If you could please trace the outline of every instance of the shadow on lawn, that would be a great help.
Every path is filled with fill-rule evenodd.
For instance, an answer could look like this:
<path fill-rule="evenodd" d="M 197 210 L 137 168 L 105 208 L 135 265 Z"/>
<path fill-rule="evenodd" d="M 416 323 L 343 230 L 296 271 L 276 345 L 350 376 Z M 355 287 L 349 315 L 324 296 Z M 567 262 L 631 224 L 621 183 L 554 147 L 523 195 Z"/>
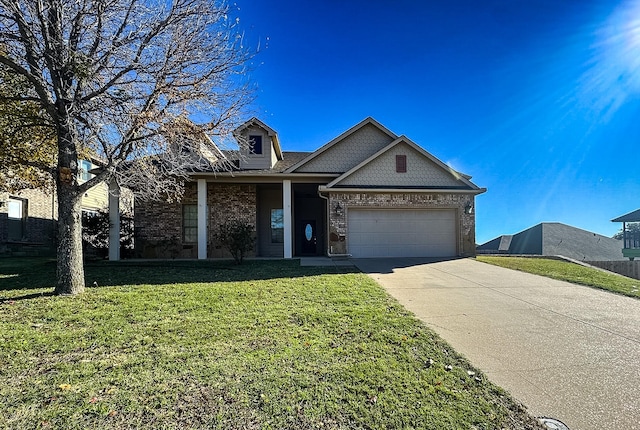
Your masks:
<path fill-rule="evenodd" d="M 204 261 L 182 260 L 158 261 L 129 260 L 117 262 L 99 261 L 85 263 L 85 279 L 87 288 L 94 287 L 149 284 L 153 285 L 212 282 L 229 282 L 302 277 L 323 274 L 348 273 L 357 272 L 357 269 L 350 267 L 301 267 L 298 260 L 249 260 L 240 265 L 236 265 L 231 261 Z M 53 288 L 55 283 L 56 265 L 55 260 L 39 258 L 0 258 L 0 291 L 27 289 Z"/>

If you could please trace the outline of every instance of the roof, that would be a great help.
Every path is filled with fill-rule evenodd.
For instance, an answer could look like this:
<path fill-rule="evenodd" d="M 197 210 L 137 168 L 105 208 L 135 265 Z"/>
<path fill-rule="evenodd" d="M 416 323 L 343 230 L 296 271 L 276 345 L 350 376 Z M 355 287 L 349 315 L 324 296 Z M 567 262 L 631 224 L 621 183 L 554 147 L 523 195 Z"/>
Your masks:
<path fill-rule="evenodd" d="M 538 255 L 551 256 L 560 255 L 582 261 L 623 260 L 621 241 L 592 232 L 558 222 L 543 222 L 513 235 L 504 235 L 476 247 L 480 251 L 505 253 L 519 255 Z"/>
<path fill-rule="evenodd" d="M 634 211 L 627 214 L 621 216 L 612 220 L 612 222 L 640 222 L 640 209 Z"/>
<path fill-rule="evenodd" d="M 239 171 L 258 175 L 263 174 L 283 173 L 286 170 L 291 166 L 297 163 L 310 155 L 312 152 L 306 152 L 286 151 L 282 152 L 282 159 L 278 160 L 276 164 L 271 169 L 239 169 L 239 156 L 238 151 L 228 150 L 224 150 L 223 152 L 228 160 L 235 166 L 232 170 L 237 172 Z"/>

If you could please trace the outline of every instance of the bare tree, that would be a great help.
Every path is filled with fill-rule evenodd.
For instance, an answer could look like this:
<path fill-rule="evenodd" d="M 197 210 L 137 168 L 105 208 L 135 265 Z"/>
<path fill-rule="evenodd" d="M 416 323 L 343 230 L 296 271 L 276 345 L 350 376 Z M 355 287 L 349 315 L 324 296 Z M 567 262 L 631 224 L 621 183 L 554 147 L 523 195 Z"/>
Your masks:
<path fill-rule="evenodd" d="M 57 148 L 50 160 L 34 159 L 28 164 L 53 175 L 58 196 L 58 257 L 56 294 L 76 294 L 84 290 L 81 237 L 81 196 L 97 183 L 116 179 L 120 185 L 133 187 L 139 196 L 168 199 L 181 195 L 183 180 L 195 169 L 222 163 L 224 158 L 218 149 L 232 143 L 232 133 L 252 95 L 245 72 L 253 53 L 245 47 L 236 20 L 230 18 L 228 5 L 211 0 L 0 0 L 0 65 L 27 80 L 26 90 L 20 94 L 0 94 L 0 102 L 36 104 L 40 112 L 39 127 L 48 127 L 53 131 Z M 105 168 L 88 182 L 78 184 L 78 156 L 87 153 L 102 160 Z"/>

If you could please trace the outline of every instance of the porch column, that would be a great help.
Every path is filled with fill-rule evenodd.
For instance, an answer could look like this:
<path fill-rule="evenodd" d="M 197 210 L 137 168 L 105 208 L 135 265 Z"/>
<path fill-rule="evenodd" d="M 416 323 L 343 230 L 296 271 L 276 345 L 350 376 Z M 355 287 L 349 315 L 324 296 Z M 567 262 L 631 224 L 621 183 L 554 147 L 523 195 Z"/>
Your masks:
<path fill-rule="evenodd" d="M 119 205 L 120 191 L 119 187 L 115 178 L 112 178 L 109 183 L 108 201 L 109 221 L 110 226 L 109 229 L 109 243 L 108 256 L 110 261 L 116 261 L 120 260 L 120 209 Z"/>
<path fill-rule="evenodd" d="M 292 238 L 293 240 L 292 229 L 292 193 L 291 180 L 283 180 L 283 215 L 284 257 L 286 259 L 290 259 L 293 255 L 292 251 L 293 247 Z"/>
<path fill-rule="evenodd" d="M 207 221 L 206 217 L 207 201 L 207 185 L 205 179 L 198 179 L 197 184 L 197 221 L 198 243 L 197 250 L 198 248 L 198 259 L 202 260 L 207 258 Z"/>

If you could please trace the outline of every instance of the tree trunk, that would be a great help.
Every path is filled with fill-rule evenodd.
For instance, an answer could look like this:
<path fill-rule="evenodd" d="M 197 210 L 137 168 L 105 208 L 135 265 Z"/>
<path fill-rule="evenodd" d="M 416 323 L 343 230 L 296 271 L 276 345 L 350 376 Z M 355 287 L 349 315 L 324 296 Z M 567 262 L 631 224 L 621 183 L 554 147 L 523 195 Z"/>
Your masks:
<path fill-rule="evenodd" d="M 57 259 L 57 284 L 55 290 L 55 294 L 78 294 L 83 292 L 85 287 L 83 261 L 81 210 L 81 197 L 75 193 L 73 187 L 67 184 L 61 184 L 58 180 L 58 236 Z"/>
<path fill-rule="evenodd" d="M 59 121 L 57 129 L 58 145 L 58 165 L 56 179 L 56 184 L 58 199 L 58 236 L 57 259 L 57 282 L 55 290 L 55 294 L 81 294 L 85 289 L 84 276 L 82 242 L 81 201 L 82 196 L 78 189 L 78 157 L 72 129 L 67 113 L 69 109 L 61 102 L 59 112 Z"/>

